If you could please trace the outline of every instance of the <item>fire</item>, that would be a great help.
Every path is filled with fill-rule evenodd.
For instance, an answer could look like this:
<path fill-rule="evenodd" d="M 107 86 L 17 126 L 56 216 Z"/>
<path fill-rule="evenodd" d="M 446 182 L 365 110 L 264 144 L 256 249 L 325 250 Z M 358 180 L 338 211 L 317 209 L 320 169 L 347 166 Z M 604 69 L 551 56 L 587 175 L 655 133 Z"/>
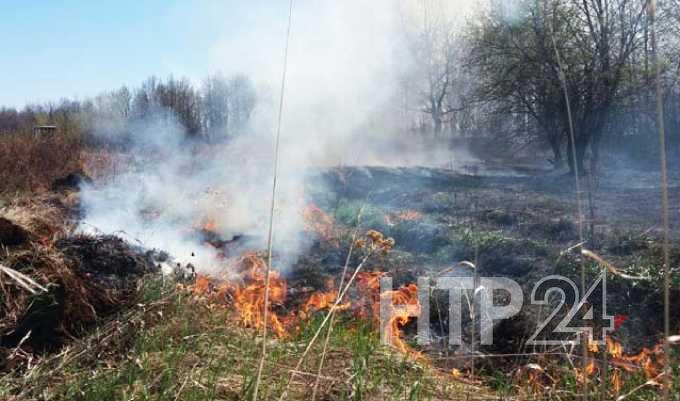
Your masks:
<path fill-rule="evenodd" d="M 200 229 L 203 231 L 212 233 L 217 232 L 218 229 L 216 221 L 213 218 L 207 217 L 202 220 L 202 222 L 200 225 Z"/>
<path fill-rule="evenodd" d="M 607 351 L 612 358 L 612 363 L 624 370 L 630 372 L 634 372 L 640 369 L 644 372 L 647 379 L 653 379 L 662 373 L 666 362 L 666 356 L 663 349 L 663 344 L 660 343 L 651 348 L 645 347 L 637 354 L 633 355 L 628 355 L 624 354 L 622 345 L 611 337 L 607 337 Z"/>
<path fill-rule="evenodd" d="M 606 337 L 606 347 L 600 348 L 597 343 L 589 342 L 588 348 L 593 354 L 606 353 L 610 358 L 610 362 L 614 367 L 609 382 L 614 393 L 619 394 L 625 382 L 623 376 L 623 372 L 634 373 L 642 371 L 648 380 L 656 380 L 662 373 L 667 360 L 663 347 L 663 343 L 658 344 L 651 348 L 644 347 L 639 353 L 632 355 L 626 355 L 622 344 L 611 337 Z M 582 382 L 595 375 L 598 371 L 597 367 L 595 363 L 595 359 L 591 359 L 585 368 L 576 370 L 576 377 L 578 381 Z"/>
<path fill-rule="evenodd" d="M 606 337 L 607 352 L 610 355 L 614 358 L 621 358 L 623 355 L 623 349 L 622 345 L 614 340 L 610 337 Z"/>
<path fill-rule="evenodd" d="M 423 218 L 423 214 L 415 210 L 409 209 L 397 213 L 395 216 L 398 219 L 404 221 L 415 221 L 420 220 Z"/>
<path fill-rule="evenodd" d="M 266 263 L 262 258 L 253 253 L 248 253 L 240 259 L 241 266 L 246 272 L 244 280 L 246 284 L 235 288 L 234 295 L 234 306 L 239 314 L 242 324 L 247 327 L 261 328 L 265 324 L 264 317 L 264 303 L 266 287 L 265 280 Z M 286 281 L 282 279 L 277 271 L 271 270 L 269 278 L 269 302 L 267 313 L 270 321 L 267 322 L 279 337 L 283 337 L 286 331 L 277 314 L 272 311 L 272 305 L 283 305 L 287 292 L 287 286 Z"/>
<path fill-rule="evenodd" d="M 335 231 L 335 222 L 333 218 L 317 206 L 314 204 L 309 204 L 303 209 L 302 214 L 306 230 L 317 234 L 321 239 L 336 247 L 339 246 L 339 242 L 338 237 Z"/>
<path fill-rule="evenodd" d="M 618 369 L 614 369 L 613 373 L 612 374 L 611 380 L 610 380 L 615 393 L 617 395 L 619 394 L 622 388 L 623 384 L 621 376 L 621 371 Z"/>
<path fill-rule="evenodd" d="M 384 330 L 388 330 L 392 345 L 402 352 L 407 353 L 416 354 L 402 339 L 402 328 L 408 323 L 410 318 L 420 314 L 420 306 L 417 295 L 417 286 L 413 283 L 403 286 L 396 290 L 380 292 L 380 278 L 384 276 L 385 272 L 372 272 L 368 273 L 361 273 L 357 278 L 358 287 L 370 295 L 370 307 L 373 317 L 376 322 L 380 322 L 381 318 L 386 319 Z M 381 316 L 381 300 L 387 301 L 387 305 L 390 305 L 388 312 L 388 317 Z"/>
<path fill-rule="evenodd" d="M 585 375 L 587 376 L 591 376 L 597 372 L 597 368 L 595 362 L 596 361 L 592 359 L 591 358 L 584 369 Z"/>
<path fill-rule="evenodd" d="M 229 269 L 239 280 L 217 280 L 199 274 L 192 288 L 194 295 L 214 303 L 230 304 L 234 309 L 236 319 L 245 327 L 260 329 L 265 325 L 280 337 L 286 336 L 288 329 L 297 321 L 308 316 L 313 311 L 328 310 L 336 303 L 339 290 L 332 280 L 326 282 L 326 290 L 312 293 L 304 302 L 300 303 L 299 310 L 281 314 L 286 305 L 288 290 L 287 282 L 278 271 L 271 269 L 269 275 L 269 302 L 267 306 L 265 320 L 266 263 L 261 256 L 254 252 L 247 252 L 235 261 L 224 260 L 224 263 L 230 264 Z M 362 272 L 357 275 L 356 287 L 360 295 L 338 305 L 336 311 L 354 310 L 358 315 L 368 317 L 369 313 L 375 322 L 380 322 L 382 317 L 385 329 L 393 346 L 400 351 L 414 355 L 419 355 L 408 346 L 403 339 L 403 328 L 411 318 L 420 315 L 420 307 L 417 295 L 417 286 L 412 283 L 380 294 L 380 278 L 386 273 L 380 272 Z M 328 241 L 337 241 L 331 218 L 312 204 L 305 211 L 306 219 L 312 222 L 307 226 Z M 371 253 L 387 253 L 394 245 L 394 240 L 375 230 L 370 230 L 354 245 Z M 381 316 L 381 300 L 386 301 L 389 306 L 386 316 Z M 207 221 L 202 227 L 210 230 L 213 226 Z"/>
<path fill-rule="evenodd" d="M 390 329 L 392 344 L 402 352 L 407 353 L 413 352 L 403 340 L 401 328 L 407 324 L 410 317 L 420 315 L 420 306 L 417 296 L 417 288 L 416 284 L 411 283 L 396 290 L 383 292 L 380 296 L 383 299 L 387 300 L 390 307 L 390 313 L 387 325 Z M 404 309 L 396 306 L 406 306 Z"/>
<path fill-rule="evenodd" d="M 338 295 L 338 291 L 332 279 L 325 284 L 328 290 L 324 292 L 314 292 L 302 306 L 302 312 L 306 315 L 315 310 L 317 311 L 329 309 L 336 301 Z M 349 309 L 351 306 L 351 302 L 345 302 L 340 304 L 339 304 L 336 310 L 341 311 Z"/>
<path fill-rule="evenodd" d="M 422 213 L 412 209 L 407 209 L 402 211 L 386 214 L 384 218 L 387 225 L 392 226 L 398 222 L 409 221 L 418 221 L 423 219 L 423 215 Z"/>
<path fill-rule="evenodd" d="M 259 256 L 253 252 L 245 254 L 235 262 L 234 270 L 240 273 L 244 283 L 237 283 L 227 280 L 221 281 L 209 278 L 203 275 L 198 275 L 193 286 L 194 295 L 208 298 L 214 303 L 224 303 L 231 301 L 238 317 L 239 322 L 245 327 L 256 328 L 262 328 L 265 323 L 264 318 L 265 278 L 266 262 Z M 267 325 L 280 337 L 284 337 L 286 333 L 285 320 L 276 314 L 272 307 L 282 305 L 285 300 L 287 292 L 287 286 L 286 281 L 282 279 L 277 271 L 271 270 L 269 280 L 269 302 L 267 311 L 268 319 Z"/>
<path fill-rule="evenodd" d="M 235 310 L 238 321 L 245 327 L 260 328 L 264 325 L 265 261 L 255 253 L 247 253 L 236 262 L 236 269 L 242 273 L 243 283 L 215 280 L 199 274 L 192 289 L 194 294 L 215 301 L 226 302 L 230 300 Z M 348 301 L 338 305 L 336 311 L 354 310 L 359 315 L 368 316 L 364 313 L 367 306 L 373 320 L 379 323 L 381 299 L 391 301 L 388 315 L 385 319 L 385 327 L 388 331 L 393 346 L 401 352 L 417 355 L 404 341 L 402 329 L 409 322 L 410 318 L 420 313 L 420 307 L 417 296 L 417 286 L 412 283 L 391 291 L 380 293 L 380 279 L 385 273 L 381 272 L 359 273 L 357 280 L 357 287 L 368 296 L 352 302 Z M 327 310 L 337 301 L 338 290 L 332 281 L 327 283 L 327 290 L 312 293 L 301 305 L 299 314 L 292 313 L 285 315 L 277 314 L 274 309 L 283 307 L 287 293 L 287 284 L 277 271 L 270 271 L 270 277 L 268 318 L 266 324 L 280 337 L 285 337 L 290 326 L 298 318 L 308 316 L 312 311 Z"/>

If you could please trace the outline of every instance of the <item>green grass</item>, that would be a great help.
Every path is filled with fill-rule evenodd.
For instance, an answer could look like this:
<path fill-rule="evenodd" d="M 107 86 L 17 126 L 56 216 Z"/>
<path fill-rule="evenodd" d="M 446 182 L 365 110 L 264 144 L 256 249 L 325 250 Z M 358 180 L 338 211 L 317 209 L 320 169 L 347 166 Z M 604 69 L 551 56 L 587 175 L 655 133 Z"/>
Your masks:
<path fill-rule="evenodd" d="M 175 400 L 198 401 L 249 399 L 252 393 L 261 344 L 256 331 L 238 326 L 227 307 L 210 307 L 195 301 L 185 292 L 166 287 L 156 280 L 150 280 L 142 290 L 137 307 L 124 312 L 106 325 L 101 326 L 84 339 L 70 344 L 68 351 L 44 359 L 31 369 L 12 373 L 0 378 L 0 400 L 74 400 L 78 401 L 119 400 Z M 518 395 L 517 381 L 495 369 L 481 373 L 490 390 L 471 388 L 449 379 L 426 364 L 417 363 L 406 356 L 389 350 L 380 344 L 379 336 L 371 322 L 348 315 L 339 315 L 330 338 L 326 361 L 319 387 L 318 400 L 425 400 L 466 399 L 466 394 L 492 394 L 496 397 Z M 315 333 L 324 317 L 324 312 L 318 312 L 293 329 L 287 339 L 270 339 L 263 380 L 260 390 L 261 399 L 276 400 L 287 384 L 291 368 L 295 366 L 309 340 Z M 554 361 L 550 367 L 550 374 L 558 379 L 561 399 L 568 400 L 579 391 L 573 372 L 566 363 L 560 365 Z M 313 375 L 297 375 L 291 384 L 288 400 L 308 400 L 314 383 Z M 300 369 L 304 372 L 316 372 L 323 342 L 323 334 Z M 658 390 L 644 387 L 628 399 L 635 400 L 657 399 Z M 639 374 L 628 379 L 621 393 L 629 391 L 645 381 Z"/>
<path fill-rule="evenodd" d="M 185 293 L 166 288 L 154 281 L 146 287 L 136 309 L 120 315 L 107 326 L 101 327 L 84 340 L 73 344 L 68 353 L 47 358 L 30 370 L 10 374 L 0 378 L 0 399 L 10 399 L 81 400 L 233 400 L 246 399 L 251 395 L 261 344 L 255 331 L 237 326 L 227 308 L 210 308 L 195 302 Z M 382 346 L 377 333 L 368 321 L 348 316 L 336 319 L 319 388 L 319 399 L 338 400 L 420 400 L 439 399 L 442 385 L 434 380 L 432 371 Z M 264 375 L 260 393 L 265 399 L 276 399 L 287 383 L 291 367 L 295 365 L 306 345 L 323 318 L 322 312 L 303 322 L 287 339 L 270 339 Z M 295 376 L 287 399 L 308 399 L 314 382 L 313 376 Z M 323 341 L 319 339 L 302 368 L 302 372 L 316 372 Z"/>

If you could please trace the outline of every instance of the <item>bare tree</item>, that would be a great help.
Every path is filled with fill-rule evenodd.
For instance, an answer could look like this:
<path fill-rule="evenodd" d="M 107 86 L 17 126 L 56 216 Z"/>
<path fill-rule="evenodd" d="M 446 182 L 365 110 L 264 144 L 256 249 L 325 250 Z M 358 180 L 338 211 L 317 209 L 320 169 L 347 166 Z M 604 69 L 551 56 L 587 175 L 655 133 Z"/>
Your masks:
<path fill-rule="evenodd" d="M 409 44 L 410 56 L 414 64 L 414 68 L 406 73 L 400 84 L 404 94 L 415 94 L 415 111 L 428 115 L 432 124 L 432 130 L 436 138 L 441 136 L 444 126 L 452 121 L 451 114 L 461 110 L 459 96 L 453 89 L 455 85 L 461 78 L 462 73 L 460 55 L 460 49 L 461 43 L 453 22 L 445 18 L 441 11 L 427 2 L 421 4 L 423 17 L 422 22 L 415 22 L 406 29 Z"/>
<path fill-rule="evenodd" d="M 599 159 L 599 147 L 610 113 L 630 92 L 623 90 L 623 82 L 629 79 L 631 55 L 640 47 L 645 8 L 636 0 L 581 0 L 536 2 L 519 0 L 512 20 L 500 13 L 491 11 L 482 16 L 482 23 L 471 28 L 470 37 L 472 49 L 469 62 L 480 79 L 478 94 L 483 101 L 494 103 L 500 111 L 507 113 L 523 113 L 532 117 L 543 130 L 543 137 L 549 143 L 557 160 L 561 158 L 560 148 L 566 142 L 567 157 L 572 173 L 576 167 L 570 162 L 575 159 L 579 171 L 584 171 L 583 164 L 587 149 L 591 150 L 592 169 Z M 559 94 L 558 67 L 556 57 L 559 53 L 563 62 L 575 127 L 575 158 L 571 154 L 570 136 L 566 135 L 567 118 L 564 100 Z"/>

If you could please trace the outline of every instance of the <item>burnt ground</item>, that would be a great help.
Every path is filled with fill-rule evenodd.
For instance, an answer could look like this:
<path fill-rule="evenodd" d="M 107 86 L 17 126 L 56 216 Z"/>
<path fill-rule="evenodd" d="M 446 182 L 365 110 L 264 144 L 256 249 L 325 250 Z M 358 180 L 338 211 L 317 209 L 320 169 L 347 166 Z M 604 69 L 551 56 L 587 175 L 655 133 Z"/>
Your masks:
<path fill-rule="evenodd" d="M 361 227 L 376 229 L 397 240 L 395 250 L 386 258 L 375 261 L 371 267 L 392 272 L 396 285 L 414 280 L 417 275 L 435 275 L 463 260 L 476 261 L 480 276 L 500 276 L 513 278 L 522 285 L 526 301 L 535 282 L 550 274 L 564 275 L 579 283 L 580 256 L 568 250 L 579 243 L 576 200 L 573 177 L 543 172 L 529 174 L 508 169 L 501 175 L 468 175 L 442 169 L 418 168 L 348 167 L 315 172 L 308 189 L 311 199 L 345 225 L 352 225 L 362 208 Z M 660 229 L 660 193 L 657 176 L 652 173 L 611 171 L 602 175 L 593 194 L 594 215 L 593 234 L 590 238 L 590 223 L 586 222 L 584 229 L 588 242 L 587 247 L 627 274 L 645 277 L 645 280 L 632 280 L 609 275 L 607 305 L 609 314 L 623 316 L 628 320 L 613 334 L 631 351 L 656 342 L 662 329 Z M 519 316 L 496 327 L 497 349 L 503 351 L 518 351 L 527 337 L 536 327 L 536 309 L 526 308 Z M 323 266 L 329 274 L 337 274 L 343 262 L 345 247 L 334 253 L 326 249 L 314 249 L 297 264 L 298 271 L 308 269 L 311 262 Z M 680 185 L 670 185 L 671 225 L 677 227 L 679 219 Z M 674 233 L 671 266 L 676 267 L 680 261 L 679 236 Z M 585 260 L 589 283 L 597 277 L 600 267 L 590 260 Z M 673 308 L 673 330 L 678 331 L 679 309 Z M 457 268 L 447 275 L 470 275 L 468 268 Z M 584 214 L 589 217 L 588 198 L 584 191 Z M 671 297 L 679 294 L 676 281 Z M 582 184 L 585 190 L 587 182 L 584 177 Z"/>

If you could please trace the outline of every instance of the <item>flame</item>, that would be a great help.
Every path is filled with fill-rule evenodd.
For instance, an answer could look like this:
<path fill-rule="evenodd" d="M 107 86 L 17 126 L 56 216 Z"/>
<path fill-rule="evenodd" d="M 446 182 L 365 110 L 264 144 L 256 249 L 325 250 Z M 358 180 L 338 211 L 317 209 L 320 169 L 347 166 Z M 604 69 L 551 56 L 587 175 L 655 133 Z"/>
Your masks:
<path fill-rule="evenodd" d="M 409 209 L 397 213 L 395 216 L 398 219 L 404 221 L 415 221 L 420 220 L 423 218 L 423 214 L 415 210 Z"/>
<path fill-rule="evenodd" d="M 211 279 L 204 275 L 198 275 L 192 289 L 194 295 L 208 298 L 214 303 L 232 301 L 235 310 L 239 321 L 244 327 L 262 328 L 265 323 L 264 318 L 264 300 L 266 288 L 265 281 L 266 262 L 255 253 L 251 252 L 245 254 L 235 262 L 234 270 L 240 272 L 244 283 L 237 283 L 232 281 Z M 274 312 L 272 306 L 279 306 L 284 303 L 287 292 L 287 286 L 286 281 L 282 279 L 277 271 L 271 270 L 269 280 L 269 302 L 267 312 L 268 325 L 280 338 L 286 335 L 285 321 Z"/>
<path fill-rule="evenodd" d="M 601 349 L 597 343 L 589 342 L 588 347 L 590 351 L 596 354 L 606 352 L 611 358 L 611 363 L 614 367 L 610 381 L 612 389 L 618 395 L 624 385 L 623 372 L 635 373 L 639 371 L 643 372 L 648 380 L 655 379 L 662 373 L 667 360 L 664 352 L 662 343 L 658 344 L 651 348 L 644 347 L 639 353 L 632 355 L 625 355 L 623 345 L 612 337 L 606 337 L 606 346 Z M 582 382 L 588 377 L 593 375 L 598 371 L 593 358 L 584 369 L 576 371 L 576 377 L 578 381 Z"/>
<path fill-rule="evenodd" d="M 611 337 L 607 337 L 607 351 L 612 357 L 612 363 L 629 372 L 633 372 L 637 371 L 641 368 L 647 379 L 652 379 L 661 374 L 666 363 L 666 356 L 663 349 L 663 344 L 660 343 L 651 348 L 645 347 L 637 354 L 633 355 L 626 355 L 624 354 L 622 345 Z"/>
<path fill-rule="evenodd" d="M 622 389 L 623 383 L 621 376 L 621 371 L 618 369 L 614 369 L 610 381 L 614 390 L 615 394 L 618 395 Z"/>
<path fill-rule="evenodd" d="M 607 352 L 614 358 L 621 358 L 623 355 L 623 349 L 622 345 L 614 340 L 610 337 L 606 337 Z"/>
<path fill-rule="evenodd" d="M 206 276 L 200 275 L 196 278 L 193 288 L 193 291 L 195 295 L 200 295 L 209 293 L 211 284 L 211 282 Z"/>
<path fill-rule="evenodd" d="M 391 300 L 390 304 L 390 314 L 388 319 L 388 323 L 391 329 L 392 338 L 392 343 L 396 348 L 405 353 L 409 353 L 413 351 L 403 342 L 401 328 L 406 325 L 412 316 L 418 316 L 420 313 L 420 305 L 417 296 L 417 285 L 412 283 L 395 290 L 385 292 L 380 295 L 381 299 Z M 400 305 L 407 307 L 405 308 L 396 307 Z"/>
<path fill-rule="evenodd" d="M 323 240 L 336 247 L 339 246 L 339 242 L 338 237 L 335 231 L 335 222 L 333 218 L 313 203 L 308 205 L 303 209 L 302 213 L 304 224 L 306 230 L 315 233 Z"/>
<path fill-rule="evenodd" d="M 584 369 L 584 372 L 586 376 L 590 376 L 594 375 L 597 371 L 597 367 L 594 359 L 590 359 L 588 363 Z"/>
<path fill-rule="evenodd" d="M 336 301 L 338 295 L 338 291 L 332 279 L 325 284 L 328 290 L 324 292 L 314 292 L 303 305 L 302 308 L 302 312 L 306 315 L 313 310 L 319 311 L 322 310 L 330 309 Z M 352 306 L 350 302 L 345 302 L 340 304 L 336 307 L 336 311 L 341 311 L 349 309 Z"/>
<path fill-rule="evenodd" d="M 360 289 L 370 296 L 370 307 L 374 320 L 379 324 L 381 317 L 381 300 L 387 300 L 390 307 L 388 316 L 381 318 L 386 319 L 386 324 L 389 328 L 391 333 L 391 344 L 401 352 L 412 354 L 417 354 L 403 341 L 402 337 L 403 333 L 401 329 L 408 323 L 411 317 L 417 317 L 420 313 L 420 306 L 417 295 L 417 285 L 413 283 L 403 286 L 397 290 L 387 291 L 380 293 L 380 279 L 387 273 L 381 272 L 368 272 L 366 273 L 360 273 L 357 278 L 357 284 Z"/>
<path fill-rule="evenodd" d="M 199 274 L 192 289 L 195 296 L 215 302 L 229 303 L 233 306 L 237 320 L 245 327 L 261 329 L 266 325 L 280 337 L 284 337 L 291 326 L 301 318 L 308 316 L 310 312 L 330 309 L 336 302 L 339 291 L 333 281 L 327 281 L 326 290 L 312 293 L 300 306 L 299 310 L 283 315 L 277 312 L 284 308 L 288 291 L 287 283 L 277 270 L 269 270 L 269 302 L 265 313 L 266 274 L 267 268 L 266 262 L 256 252 L 247 252 L 228 267 L 240 280 L 225 280 L 221 281 Z M 358 273 L 357 280 L 358 293 L 366 296 L 339 304 L 336 310 L 342 311 L 352 309 L 360 314 L 367 309 L 375 322 L 380 322 L 381 300 L 390 300 L 388 315 L 383 317 L 391 334 L 392 345 L 400 351 L 416 356 L 421 355 L 409 348 L 402 338 L 402 330 L 412 317 L 416 317 L 421 313 L 417 295 L 417 286 L 412 283 L 397 289 L 380 293 L 380 278 L 387 273 L 382 272 Z M 375 230 L 370 230 L 356 245 L 371 252 L 386 253 L 394 246 L 394 240 Z M 314 215 L 319 224 L 313 226 L 316 232 L 333 233 L 324 229 L 332 225 L 332 219 L 324 214 L 319 214 L 320 210 L 313 205 L 307 208 L 307 216 Z"/>
<path fill-rule="evenodd" d="M 236 286 L 234 293 L 234 306 L 240 316 L 242 324 L 247 327 L 261 328 L 265 324 L 264 317 L 264 302 L 266 289 L 265 280 L 266 263 L 262 258 L 253 253 L 247 253 L 241 260 L 242 268 L 246 271 L 245 282 L 248 283 L 244 286 Z M 287 291 L 287 286 L 286 281 L 282 279 L 277 271 L 271 270 L 269 276 L 269 302 L 267 313 L 269 320 L 269 324 L 279 337 L 283 337 L 286 331 L 277 314 L 272 311 L 272 305 L 279 305 L 283 304 Z"/>
<path fill-rule="evenodd" d="M 211 217 L 204 217 L 200 225 L 200 229 L 203 231 L 212 233 L 217 232 L 218 229 L 216 221 Z"/>
<path fill-rule="evenodd" d="M 397 212 L 389 213 L 384 216 L 385 223 L 390 226 L 394 226 L 397 222 L 410 221 L 418 221 L 423 219 L 423 215 L 422 213 L 412 209 L 407 209 Z"/>

